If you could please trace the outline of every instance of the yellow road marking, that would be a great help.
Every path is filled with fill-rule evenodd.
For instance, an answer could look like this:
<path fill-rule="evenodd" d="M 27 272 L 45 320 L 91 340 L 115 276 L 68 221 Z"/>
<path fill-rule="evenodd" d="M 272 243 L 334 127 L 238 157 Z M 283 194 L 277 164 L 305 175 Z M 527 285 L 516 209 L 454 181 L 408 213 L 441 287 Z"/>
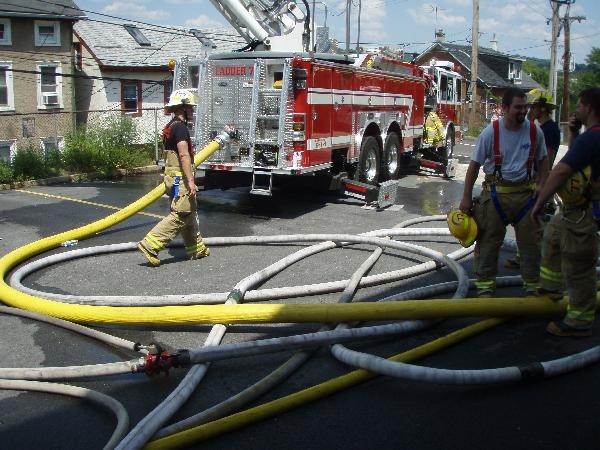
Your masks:
<path fill-rule="evenodd" d="M 38 192 L 26 190 L 19 189 L 15 189 L 16 193 L 17 192 L 32 194 L 50 198 L 52 198 L 74 202 L 80 203 L 93 206 L 97 206 L 102 207 L 108 209 L 117 210 L 121 210 L 122 208 L 117 207 L 109 205 L 93 202 L 77 199 L 56 195 Z M 162 219 L 164 216 L 159 215 L 150 213 L 142 212 L 138 212 L 138 214 L 150 217 Z"/>

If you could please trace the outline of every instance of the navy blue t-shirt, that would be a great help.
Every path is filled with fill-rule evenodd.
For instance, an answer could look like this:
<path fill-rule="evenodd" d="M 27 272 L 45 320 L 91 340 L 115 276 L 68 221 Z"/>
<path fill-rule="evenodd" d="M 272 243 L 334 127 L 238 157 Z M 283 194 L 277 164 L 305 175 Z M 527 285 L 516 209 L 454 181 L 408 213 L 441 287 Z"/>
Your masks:
<path fill-rule="evenodd" d="M 560 130 L 556 122 L 552 120 L 548 120 L 543 124 L 541 126 L 544 136 L 547 149 L 551 149 L 556 154 L 560 144 Z"/>
<path fill-rule="evenodd" d="M 600 124 L 596 124 L 575 139 L 571 147 L 564 156 L 561 161 L 571 167 L 574 171 L 581 170 L 591 164 L 592 170 L 592 179 L 598 179 L 600 176 Z"/>

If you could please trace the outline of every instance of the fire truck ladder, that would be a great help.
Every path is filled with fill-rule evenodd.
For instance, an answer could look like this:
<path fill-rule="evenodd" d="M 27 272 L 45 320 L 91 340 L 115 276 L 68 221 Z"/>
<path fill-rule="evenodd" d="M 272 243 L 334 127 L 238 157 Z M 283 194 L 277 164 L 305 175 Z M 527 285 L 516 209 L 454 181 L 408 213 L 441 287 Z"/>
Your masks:
<path fill-rule="evenodd" d="M 254 85 L 258 87 L 253 93 L 253 118 L 251 118 L 250 139 L 253 144 L 254 168 L 250 193 L 255 195 L 272 196 L 273 176 L 271 166 L 277 166 L 279 142 L 279 127 L 274 128 L 270 125 L 274 122 L 279 123 L 282 89 L 265 88 L 261 86 L 264 82 L 264 78 Z M 273 148 L 272 152 L 267 151 L 259 152 L 259 148 L 266 149 Z M 257 161 L 257 156 L 260 152 L 263 159 Z M 264 71 L 264 66 L 258 71 L 262 75 Z"/>

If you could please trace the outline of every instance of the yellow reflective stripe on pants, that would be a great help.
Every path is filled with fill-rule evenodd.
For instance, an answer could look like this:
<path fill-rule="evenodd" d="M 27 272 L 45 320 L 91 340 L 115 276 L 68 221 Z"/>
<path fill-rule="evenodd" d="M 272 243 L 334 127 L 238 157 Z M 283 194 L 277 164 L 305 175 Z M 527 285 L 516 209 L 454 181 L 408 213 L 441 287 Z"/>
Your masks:
<path fill-rule="evenodd" d="M 557 283 L 561 283 L 562 281 L 562 272 L 556 272 L 551 270 L 544 266 L 540 266 L 540 278 L 551 282 Z"/>
<path fill-rule="evenodd" d="M 570 320 L 574 320 L 582 322 L 591 323 L 594 321 L 595 315 L 595 311 L 580 311 L 575 309 L 569 304 L 567 307 L 567 318 Z"/>
<path fill-rule="evenodd" d="M 523 282 L 523 286 L 525 289 L 530 288 L 537 288 L 539 284 L 538 280 L 524 280 Z"/>
<path fill-rule="evenodd" d="M 478 290 L 495 290 L 496 283 L 495 279 L 493 280 L 477 280 L 475 281 L 475 285 Z"/>
<path fill-rule="evenodd" d="M 206 248 L 204 241 L 203 240 L 189 246 L 184 247 L 187 255 L 191 255 L 204 251 Z"/>
<path fill-rule="evenodd" d="M 155 250 L 157 252 L 165 248 L 165 244 L 161 242 L 154 236 L 150 233 L 148 233 L 143 239 L 147 242 L 151 249 Z"/>

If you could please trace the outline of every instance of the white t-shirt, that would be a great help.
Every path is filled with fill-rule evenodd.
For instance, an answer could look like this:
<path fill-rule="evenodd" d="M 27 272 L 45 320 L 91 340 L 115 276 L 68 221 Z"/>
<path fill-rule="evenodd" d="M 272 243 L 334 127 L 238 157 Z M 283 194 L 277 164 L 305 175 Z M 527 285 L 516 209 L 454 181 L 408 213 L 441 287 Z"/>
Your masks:
<path fill-rule="evenodd" d="M 529 156 L 530 142 L 530 122 L 526 119 L 519 130 L 515 131 L 506 130 L 504 123 L 504 118 L 499 119 L 499 146 L 502 163 L 501 168 L 503 179 L 507 181 L 518 182 L 526 180 L 527 176 L 527 161 Z M 491 123 L 484 129 L 479 137 L 472 155 L 471 159 L 483 166 L 483 170 L 486 175 L 493 174 L 495 166 L 493 152 L 493 127 Z M 536 125 L 536 129 L 535 160 L 539 161 L 548 156 L 543 133 L 540 127 Z M 533 166 L 531 174 L 534 175 L 536 169 Z"/>

